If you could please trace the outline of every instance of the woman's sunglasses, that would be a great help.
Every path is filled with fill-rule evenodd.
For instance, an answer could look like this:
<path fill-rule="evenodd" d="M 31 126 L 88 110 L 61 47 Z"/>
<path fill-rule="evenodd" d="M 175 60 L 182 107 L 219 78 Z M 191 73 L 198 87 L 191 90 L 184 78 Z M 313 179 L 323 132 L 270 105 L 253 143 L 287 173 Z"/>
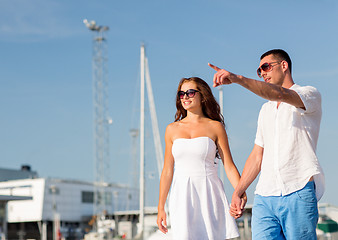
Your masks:
<path fill-rule="evenodd" d="M 281 61 L 279 62 L 273 62 L 269 63 L 267 62 L 263 64 L 257 69 L 257 73 L 260 78 L 262 77 L 261 72 L 262 70 L 266 72 L 267 72 L 271 71 L 273 66 L 277 64 L 281 63 Z M 277 63 L 273 65 L 272 64 L 272 63 Z"/>
<path fill-rule="evenodd" d="M 187 95 L 188 98 L 193 98 L 195 96 L 196 92 L 200 92 L 198 90 L 192 89 L 188 89 L 188 90 L 184 92 L 185 91 L 178 91 L 177 96 L 181 99 L 185 98 L 184 97 L 184 95 Z"/>

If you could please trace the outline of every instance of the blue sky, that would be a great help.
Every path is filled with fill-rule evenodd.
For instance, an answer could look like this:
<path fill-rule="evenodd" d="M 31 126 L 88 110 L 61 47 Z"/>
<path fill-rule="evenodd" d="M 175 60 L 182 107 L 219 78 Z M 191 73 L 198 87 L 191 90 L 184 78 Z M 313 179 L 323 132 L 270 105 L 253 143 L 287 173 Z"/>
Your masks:
<path fill-rule="evenodd" d="M 325 173 L 327 190 L 321 201 L 338 205 L 338 195 L 336 189 L 338 163 L 336 155 L 338 130 L 337 124 L 338 54 L 338 3 L 334 0 L 265 1 L 189 0 L 142 0 L 119 1 L 107 0 L 94 1 L 64 0 L 0 0 L 0 108 L 2 113 L 0 120 L 0 167 L 18 169 L 23 164 L 28 164 L 43 177 L 57 177 L 70 179 L 93 180 L 92 65 L 92 34 L 83 24 L 83 19 L 95 20 L 97 24 L 109 26 L 108 41 L 109 114 L 113 120 L 110 130 L 110 180 L 116 182 L 131 184 L 134 166 L 131 155 L 132 143 L 128 130 L 138 127 L 139 69 L 141 42 L 145 44 L 148 58 L 161 136 L 163 141 L 165 127 L 174 120 L 175 108 L 174 100 L 178 82 L 183 77 L 198 76 L 212 84 L 213 70 L 207 66 L 209 62 L 241 75 L 257 79 L 256 71 L 261 53 L 274 48 L 283 48 L 289 53 L 293 61 L 293 76 L 296 84 L 316 86 L 322 94 L 323 115 L 317 153 Z M 241 172 L 253 145 L 258 112 L 265 101 L 237 85 L 231 85 L 224 88 L 224 114 L 231 148 L 235 163 Z M 147 205 L 157 205 L 158 179 L 148 110 L 146 137 Z M 226 191 L 230 200 L 232 187 L 226 182 Z M 249 187 L 249 204 L 253 199 L 253 187 Z M 218 96 L 218 89 L 213 92 Z"/>

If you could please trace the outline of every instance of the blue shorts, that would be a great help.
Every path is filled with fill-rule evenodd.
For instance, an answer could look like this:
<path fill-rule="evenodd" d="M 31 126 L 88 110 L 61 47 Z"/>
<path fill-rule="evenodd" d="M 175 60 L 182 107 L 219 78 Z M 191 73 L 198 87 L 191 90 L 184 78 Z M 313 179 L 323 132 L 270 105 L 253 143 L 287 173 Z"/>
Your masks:
<path fill-rule="evenodd" d="M 258 195 L 255 196 L 252 214 L 252 219 L 251 223 L 252 227 L 252 239 L 255 240 L 280 240 L 278 239 L 297 240 L 304 239 L 308 240 L 317 239 L 316 234 L 316 227 L 318 220 L 318 212 L 317 199 L 315 193 L 315 186 L 313 181 L 309 181 L 304 188 L 288 195 L 284 196 L 271 196 L 265 197 Z"/>

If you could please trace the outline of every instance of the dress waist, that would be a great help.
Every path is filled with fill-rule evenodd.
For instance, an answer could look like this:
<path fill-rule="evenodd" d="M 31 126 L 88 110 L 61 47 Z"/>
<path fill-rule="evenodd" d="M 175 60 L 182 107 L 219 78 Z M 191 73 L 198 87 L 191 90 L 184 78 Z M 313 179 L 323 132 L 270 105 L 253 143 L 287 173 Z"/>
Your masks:
<path fill-rule="evenodd" d="M 212 175 L 218 176 L 217 172 L 217 168 L 216 167 L 214 168 L 210 168 L 201 170 L 191 169 L 175 169 L 174 175 L 177 176 L 197 177 L 199 177 L 214 176 Z"/>

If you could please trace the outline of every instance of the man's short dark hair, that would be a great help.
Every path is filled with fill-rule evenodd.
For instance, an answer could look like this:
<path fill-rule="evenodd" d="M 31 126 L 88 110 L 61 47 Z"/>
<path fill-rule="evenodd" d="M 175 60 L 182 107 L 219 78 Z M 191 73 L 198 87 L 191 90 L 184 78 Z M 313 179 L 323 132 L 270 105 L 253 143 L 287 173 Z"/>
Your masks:
<path fill-rule="evenodd" d="M 289 66 L 290 73 L 292 73 L 292 63 L 290 58 L 287 52 L 281 49 L 274 49 L 266 52 L 262 55 L 260 59 L 262 60 L 265 57 L 269 55 L 272 55 L 280 61 L 285 60 L 288 64 L 288 68 Z"/>

